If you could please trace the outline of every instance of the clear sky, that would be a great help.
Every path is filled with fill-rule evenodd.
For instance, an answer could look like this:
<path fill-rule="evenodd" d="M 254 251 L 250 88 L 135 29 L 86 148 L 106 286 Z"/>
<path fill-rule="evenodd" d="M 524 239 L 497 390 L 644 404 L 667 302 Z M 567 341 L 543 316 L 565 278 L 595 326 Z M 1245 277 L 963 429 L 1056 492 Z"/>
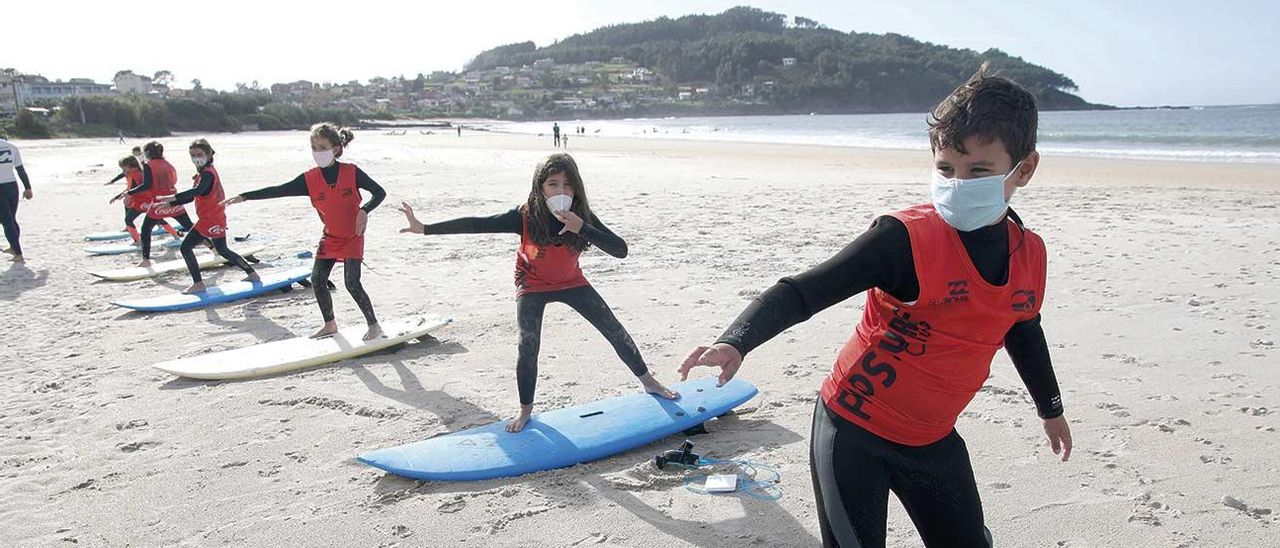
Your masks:
<path fill-rule="evenodd" d="M 169 3 L 51 0 L 11 0 L 1 30 L 6 47 L 0 65 L 59 79 L 86 77 L 106 82 L 121 68 L 149 75 L 160 69 L 172 70 L 182 88 L 198 77 L 206 87 L 233 90 L 236 82 L 337 81 L 458 69 L 476 53 L 497 45 L 529 40 L 541 45 L 603 25 L 694 13 L 717 13 L 735 5 L 748 5 L 789 15 L 803 15 L 840 31 L 895 32 L 938 44 L 982 50 L 992 46 L 1072 77 L 1086 101 L 1124 105 L 1280 103 L 1280 0 L 1160 1 L 1116 0 L 893 0 L 648 0 L 641 2 L 595 0 L 453 1 L 397 1 L 383 0 L 290 2 L 231 0 Z"/>

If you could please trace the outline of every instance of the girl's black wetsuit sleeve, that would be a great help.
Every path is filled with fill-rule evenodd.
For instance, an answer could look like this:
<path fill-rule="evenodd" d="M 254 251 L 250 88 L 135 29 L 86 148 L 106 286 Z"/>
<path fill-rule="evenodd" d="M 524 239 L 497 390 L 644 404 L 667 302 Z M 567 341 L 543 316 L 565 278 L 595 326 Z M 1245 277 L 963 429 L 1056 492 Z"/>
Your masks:
<path fill-rule="evenodd" d="M 118 174 L 113 178 L 106 184 L 112 184 L 126 177 L 126 173 L 122 171 L 122 172 Z"/>
<path fill-rule="evenodd" d="M 732 345 L 744 356 L 788 328 L 804 321 L 821 311 L 873 287 L 880 288 L 904 303 L 918 299 L 919 286 L 906 227 L 896 218 L 885 216 L 876 219 L 870 228 L 830 259 L 807 271 L 781 280 L 752 301 L 716 342 Z M 1047 344 L 1038 317 L 1015 324 L 1006 335 L 1005 340 L 1009 355 L 1037 406 L 1038 413 L 1046 419 L 1062 415 L 1061 398 L 1050 360 Z M 1008 273 L 1008 236 L 1003 223 L 959 235 L 970 257 L 984 279 L 993 284 L 1004 284 Z"/>
<path fill-rule="evenodd" d="M 292 180 L 282 184 L 240 194 L 246 200 L 257 200 L 287 197 L 309 196 L 304 173 Z M 356 167 L 356 179 L 357 187 L 370 193 L 370 198 L 360 207 L 367 213 L 371 212 L 380 205 L 386 196 L 385 189 L 369 177 L 364 171 Z M 321 169 L 321 173 L 330 185 L 336 184 L 338 172 L 338 162 Z"/>
<path fill-rule="evenodd" d="M 615 234 L 596 217 L 592 214 L 593 222 L 589 224 L 584 223 L 579 234 L 588 242 L 602 251 L 617 258 L 625 258 L 628 253 L 628 247 L 625 240 Z M 553 225 L 560 225 L 554 230 L 557 234 L 562 227 L 557 219 L 553 219 Z"/>
<path fill-rule="evenodd" d="M 214 179 L 213 174 L 208 171 L 202 171 L 199 183 L 193 188 L 177 193 L 174 198 L 167 204 L 171 206 L 183 205 L 194 201 L 196 197 L 208 195 L 213 190 Z"/>
<path fill-rule="evenodd" d="M 504 213 L 488 217 L 464 217 L 436 223 L 424 225 L 424 234 L 428 235 L 447 234 L 511 233 L 520 235 L 522 231 L 521 212 L 514 208 Z"/>
<path fill-rule="evenodd" d="M 127 195 L 133 195 L 150 190 L 153 183 L 152 173 L 149 165 L 144 163 L 142 167 L 143 175 L 143 182 L 136 187 L 127 191 Z"/>

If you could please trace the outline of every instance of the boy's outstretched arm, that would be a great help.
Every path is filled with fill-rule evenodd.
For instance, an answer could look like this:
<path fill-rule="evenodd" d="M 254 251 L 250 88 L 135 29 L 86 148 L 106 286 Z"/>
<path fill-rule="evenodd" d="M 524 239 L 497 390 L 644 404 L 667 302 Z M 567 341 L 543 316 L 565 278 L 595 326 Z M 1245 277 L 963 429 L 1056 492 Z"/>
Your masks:
<path fill-rule="evenodd" d="M 905 226 L 895 220 L 881 217 L 867 230 L 833 257 L 803 273 L 782 279 L 753 300 L 712 346 L 696 348 L 678 369 L 684 379 L 692 368 L 701 365 L 722 368 L 721 382 L 726 382 L 733 376 L 745 355 L 792 326 L 805 321 L 817 313 L 873 287 L 884 289 L 897 287 L 897 281 L 906 276 L 914 277 L 910 267 L 910 259 L 902 255 L 902 247 L 907 243 Z"/>

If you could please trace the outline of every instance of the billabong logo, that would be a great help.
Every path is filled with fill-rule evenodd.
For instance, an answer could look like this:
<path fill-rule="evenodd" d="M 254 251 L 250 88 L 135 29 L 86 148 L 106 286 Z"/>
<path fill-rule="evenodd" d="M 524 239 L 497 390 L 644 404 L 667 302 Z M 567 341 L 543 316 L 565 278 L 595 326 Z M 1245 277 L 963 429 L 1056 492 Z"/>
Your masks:
<path fill-rule="evenodd" d="M 1028 312 L 1034 309 L 1037 301 L 1036 292 L 1032 290 L 1022 289 L 1015 292 L 1012 297 L 1013 301 L 1011 305 L 1011 310 L 1015 312 Z"/>

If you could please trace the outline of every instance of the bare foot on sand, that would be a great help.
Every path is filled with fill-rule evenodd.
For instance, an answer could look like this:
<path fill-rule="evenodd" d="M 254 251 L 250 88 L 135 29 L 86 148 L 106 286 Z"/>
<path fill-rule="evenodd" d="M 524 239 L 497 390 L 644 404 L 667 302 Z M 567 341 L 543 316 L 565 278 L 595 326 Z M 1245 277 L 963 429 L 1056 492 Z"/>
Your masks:
<path fill-rule="evenodd" d="M 152 265 L 152 261 L 149 259 L 143 259 L 138 265 L 138 267 L 143 268 L 150 268 Z"/>
<path fill-rule="evenodd" d="M 372 340 L 382 335 L 383 333 L 382 329 L 379 324 L 370 325 L 366 333 L 363 337 L 363 340 L 366 341 Z"/>

